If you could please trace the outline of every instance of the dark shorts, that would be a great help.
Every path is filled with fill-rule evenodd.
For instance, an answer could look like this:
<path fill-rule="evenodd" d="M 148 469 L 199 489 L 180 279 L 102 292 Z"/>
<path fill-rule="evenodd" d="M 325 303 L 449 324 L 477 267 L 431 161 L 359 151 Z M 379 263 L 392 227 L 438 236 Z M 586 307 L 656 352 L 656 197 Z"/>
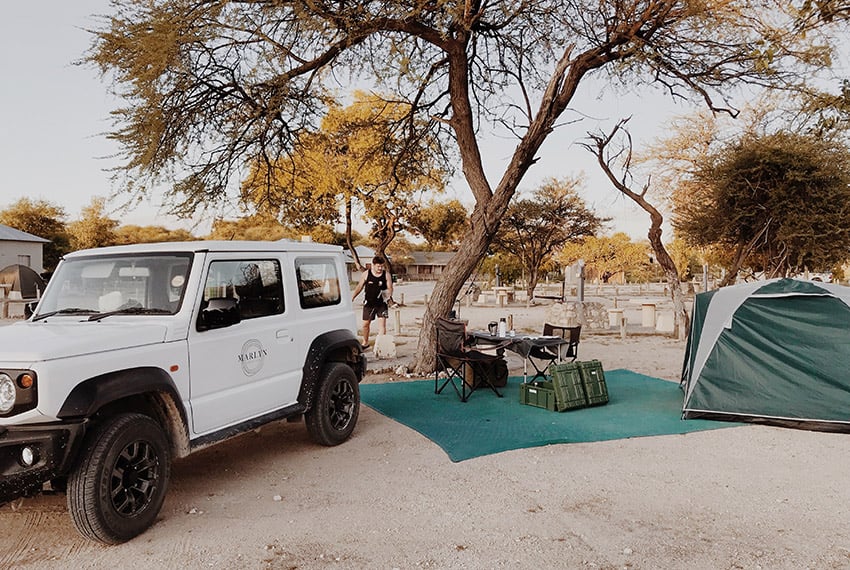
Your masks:
<path fill-rule="evenodd" d="M 380 304 L 374 305 L 364 305 L 362 311 L 362 321 L 371 321 L 377 318 L 388 318 L 388 305 L 384 303 Z"/>

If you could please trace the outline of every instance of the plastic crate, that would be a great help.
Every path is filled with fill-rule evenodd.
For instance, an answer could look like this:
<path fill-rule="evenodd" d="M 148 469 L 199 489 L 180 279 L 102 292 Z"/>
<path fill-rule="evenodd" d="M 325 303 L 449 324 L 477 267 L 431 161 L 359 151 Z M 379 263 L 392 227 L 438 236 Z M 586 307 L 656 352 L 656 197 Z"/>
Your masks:
<path fill-rule="evenodd" d="M 578 367 L 584 387 L 589 406 L 608 404 L 609 398 L 602 365 L 599 360 L 590 360 L 592 361 L 578 362 Z"/>
<path fill-rule="evenodd" d="M 529 405 L 547 409 L 551 411 L 556 411 L 556 407 L 555 392 L 551 382 L 536 382 L 534 383 L 521 383 L 519 392 L 521 404 Z"/>
<path fill-rule="evenodd" d="M 580 371 L 576 363 L 564 363 L 551 366 L 552 381 L 556 397 L 556 409 L 559 411 L 584 407 L 588 404 L 587 398 Z"/>

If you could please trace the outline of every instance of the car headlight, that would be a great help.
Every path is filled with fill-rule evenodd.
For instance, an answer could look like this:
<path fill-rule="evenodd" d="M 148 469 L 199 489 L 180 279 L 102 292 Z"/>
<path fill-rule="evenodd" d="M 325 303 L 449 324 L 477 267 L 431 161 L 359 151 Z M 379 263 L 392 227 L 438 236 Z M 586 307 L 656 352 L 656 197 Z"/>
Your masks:
<path fill-rule="evenodd" d="M 11 377 L 4 373 L 0 373 L 0 413 L 5 414 L 12 410 L 16 402 L 16 387 Z"/>

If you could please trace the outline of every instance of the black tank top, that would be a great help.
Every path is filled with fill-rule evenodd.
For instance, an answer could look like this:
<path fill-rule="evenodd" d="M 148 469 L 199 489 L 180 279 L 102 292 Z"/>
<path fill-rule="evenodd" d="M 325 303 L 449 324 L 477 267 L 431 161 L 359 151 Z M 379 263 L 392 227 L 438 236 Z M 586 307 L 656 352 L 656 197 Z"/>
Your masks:
<path fill-rule="evenodd" d="M 364 304 L 372 306 L 385 303 L 381 295 L 382 291 L 387 289 L 387 280 L 385 271 L 379 276 L 375 276 L 369 269 L 364 288 Z"/>

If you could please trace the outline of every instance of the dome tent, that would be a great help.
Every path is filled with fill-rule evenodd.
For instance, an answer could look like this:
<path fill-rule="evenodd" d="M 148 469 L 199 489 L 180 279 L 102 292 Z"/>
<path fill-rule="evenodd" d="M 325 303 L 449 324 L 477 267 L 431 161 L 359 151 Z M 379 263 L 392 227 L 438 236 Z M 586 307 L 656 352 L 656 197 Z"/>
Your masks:
<path fill-rule="evenodd" d="M 19 291 L 22 299 L 36 299 L 44 290 L 46 284 L 36 271 L 26 266 L 17 264 L 10 265 L 0 270 L 0 283 L 11 284 L 11 289 L 7 291 L 7 295 L 10 291 Z"/>
<path fill-rule="evenodd" d="M 766 281 L 744 284 L 699 294 L 695 298 L 689 339 L 687 344 L 681 384 L 684 394 L 682 418 L 702 418 L 770 424 L 818 430 L 850 432 L 850 377 L 846 374 L 850 366 L 850 288 L 832 284 L 789 279 L 774 279 Z"/>

